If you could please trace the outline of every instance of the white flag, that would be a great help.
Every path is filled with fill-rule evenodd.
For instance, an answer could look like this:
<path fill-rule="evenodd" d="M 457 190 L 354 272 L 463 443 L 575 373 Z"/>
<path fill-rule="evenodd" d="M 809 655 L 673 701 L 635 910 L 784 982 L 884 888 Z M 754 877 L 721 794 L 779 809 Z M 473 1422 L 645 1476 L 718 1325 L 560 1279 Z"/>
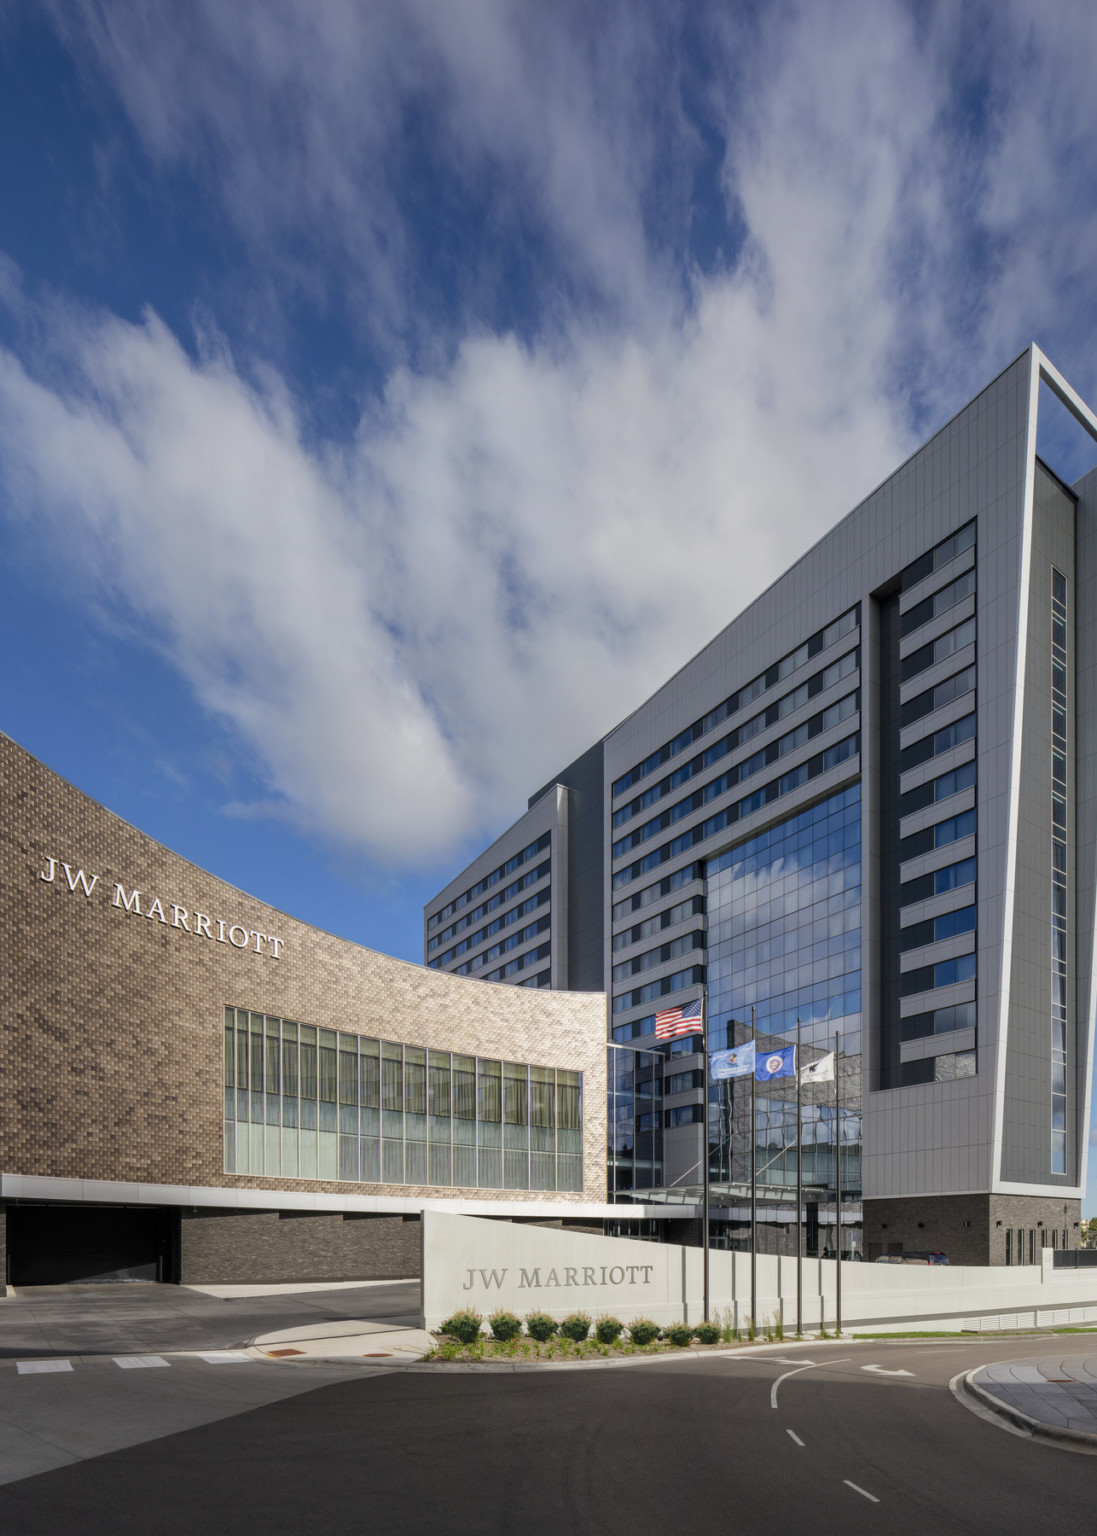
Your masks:
<path fill-rule="evenodd" d="M 806 1085 L 833 1081 L 835 1076 L 835 1055 L 833 1051 L 813 1062 L 805 1065 L 801 1071 L 801 1083 Z"/>

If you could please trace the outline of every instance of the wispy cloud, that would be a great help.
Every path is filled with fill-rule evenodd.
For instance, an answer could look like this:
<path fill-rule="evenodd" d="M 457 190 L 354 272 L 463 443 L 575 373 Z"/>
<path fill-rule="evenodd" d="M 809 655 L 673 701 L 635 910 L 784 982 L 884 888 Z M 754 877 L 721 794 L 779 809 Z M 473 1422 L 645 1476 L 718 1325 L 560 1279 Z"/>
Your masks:
<path fill-rule="evenodd" d="M 752 29 L 730 30 L 718 8 L 703 20 L 706 67 L 686 102 L 684 36 L 655 10 L 620 7 L 593 33 L 582 12 L 508 4 L 313 7 L 282 2 L 258 7 L 191 6 L 180 29 L 174 8 L 118 5 L 60 12 L 73 48 L 112 82 L 157 163 L 196 165 L 254 247 L 260 279 L 282 282 L 286 253 L 338 248 L 370 337 L 382 337 L 385 377 L 351 440 L 317 437 L 294 381 L 206 332 L 190 352 L 151 314 L 140 324 L 9 295 L 25 339 L 0 357 L 0 443 L 8 501 L 142 622 L 209 711 L 239 732 L 280 813 L 388 859 L 429 858 L 472 831 L 501 825 L 530 790 L 622 715 L 887 472 L 915 441 L 1044 327 L 1069 326 L 1058 284 L 1094 282 L 1047 233 L 1093 153 L 1079 148 L 1083 94 L 1064 115 L 1055 70 L 1075 76 L 1070 31 L 1031 34 L 1023 7 L 993 11 L 985 77 L 956 84 L 957 13 L 849 5 L 776 8 Z M 399 185 L 418 103 L 435 159 L 484 212 L 485 270 L 495 275 L 508 241 L 541 232 L 534 315 L 508 328 L 473 271 L 448 314 L 439 347 L 409 340 L 423 268 L 422 230 Z M 684 234 L 696 199 L 681 189 L 719 141 L 711 214 L 736 233 L 735 261 L 697 264 Z M 1067 177 L 1029 176 L 1080 155 Z M 1026 47 L 1024 92 L 1010 46 Z M 1027 158 L 1014 182 L 1010 156 L 1022 144 Z"/>

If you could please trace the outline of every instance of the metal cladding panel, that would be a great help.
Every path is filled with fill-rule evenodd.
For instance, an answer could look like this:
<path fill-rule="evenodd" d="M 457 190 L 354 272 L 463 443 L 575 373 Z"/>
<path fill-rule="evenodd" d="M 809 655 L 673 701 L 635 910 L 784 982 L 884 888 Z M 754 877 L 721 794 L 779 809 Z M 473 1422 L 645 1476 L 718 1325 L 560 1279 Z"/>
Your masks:
<path fill-rule="evenodd" d="M 1073 487 L 1078 499 L 1075 511 L 1075 690 L 1075 873 L 1076 967 L 1075 1004 L 1077 1012 L 1076 1059 L 1070 1072 L 1077 1106 L 1076 1122 L 1078 1181 L 1084 1188 L 1086 1180 L 1096 1012 L 1094 955 L 1097 944 L 1097 468 Z"/>
<path fill-rule="evenodd" d="M 1075 603 L 1074 540 L 1074 499 L 1038 462 L 1034 498 L 1017 833 L 1016 868 L 1001 1165 L 1001 1177 L 1007 1181 L 1073 1186 L 1077 1179 L 1077 1097 L 1072 1083 L 1068 1106 L 1068 1166 L 1065 1175 L 1051 1174 L 1051 938 L 1051 566 L 1066 576 L 1072 609 Z M 1076 886 L 1072 839 L 1068 837 L 1068 917 L 1067 940 L 1069 967 L 1068 1060 L 1076 1060 L 1078 1012 L 1074 996 L 1077 951 L 1074 901 Z M 1068 785 L 1067 825 L 1075 827 L 1074 793 Z M 1073 730 L 1068 730 L 1068 761 L 1075 761 Z"/>
<path fill-rule="evenodd" d="M 605 984 L 603 948 L 605 863 L 604 832 L 605 815 L 603 745 L 600 741 L 559 774 L 557 782 L 568 789 L 568 813 L 567 972 L 563 985 L 574 991 L 602 991 Z"/>
<path fill-rule="evenodd" d="M 977 1074 L 970 1078 L 876 1091 L 866 1098 L 866 1198 L 992 1188 L 995 1091 L 1002 997 L 999 983 L 1004 925 L 1011 753 L 1028 438 L 1029 358 L 1026 354 L 952 422 L 941 445 L 949 476 L 942 490 L 955 512 L 957 527 L 976 517 L 978 910 L 977 915 Z M 897 510 L 913 529 L 924 525 L 925 510 L 907 487 Z M 904 746 L 943 723 L 943 715 L 903 734 Z M 920 1006 L 947 1004 L 952 998 L 943 991 Z M 942 853 L 926 859 L 928 867 L 940 867 L 948 858 Z M 909 607 L 921 594 L 912 591 L 902 606 Z"/>

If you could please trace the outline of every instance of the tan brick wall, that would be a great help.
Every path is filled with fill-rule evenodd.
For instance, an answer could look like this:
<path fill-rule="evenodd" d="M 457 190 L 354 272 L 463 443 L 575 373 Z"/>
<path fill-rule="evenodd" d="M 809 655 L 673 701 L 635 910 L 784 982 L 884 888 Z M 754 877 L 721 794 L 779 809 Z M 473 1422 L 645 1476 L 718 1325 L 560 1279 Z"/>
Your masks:
<path fill-rule="evenodd" d="M 496 1199 L 605 1200 L 605 1001 L 602 995 L 536 991 L 435 973 L 326 934 L 241 893 L 153 841 L 65 782 L 7 738 L 0 739 L 0 1172 L 200 1186 L 307 1189 L 349 1194 L 492 1196 L 490 1192 L 233 1176 L 223 1173 L 223 1007 L 231 1004 L 305 1023 L 417 1045 L 584 1072 L 584 1193 L 570 1195 L 496 1191 Z M 142 893 L 142 910 L 159 897 L 167 920 L 136 915 L 112 904 L 116 882 Z M 52 857 L 97 878 L 90 898 L 57 867 L 52 884 L 40 878 Z M 185 931 L 171 905 L 210 917 L 209 937 Z M 246 950 L 227 942 L 232 924 L 249 933 Z M 279 959 L 271 942 L 251 938 L 251 930 L 283 940 Z"/>

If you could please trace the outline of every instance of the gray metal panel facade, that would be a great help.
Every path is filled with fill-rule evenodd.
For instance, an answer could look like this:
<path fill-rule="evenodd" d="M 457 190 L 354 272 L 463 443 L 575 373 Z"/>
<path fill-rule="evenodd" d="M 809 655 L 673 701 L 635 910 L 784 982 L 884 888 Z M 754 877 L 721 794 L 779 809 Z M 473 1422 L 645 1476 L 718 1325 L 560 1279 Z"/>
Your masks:
<path fill-rule="evenodd" d="M 1034 348 L 1028 350 L 598 745 L 604 756 L 601 826 L 601 985 L 620 998 L 634 982 L 613 979 L 613 970 L 650 943 L 623 937 L 638 915 L 612 913 L 629 894 L 725 851 L 859 778 L 862 784 L 863 1191 L 865 1198 L 1078 1189 L 1084 1170 L 1094 999 L 1094 936 L 1097 812 L 1097 471 L 1077 487 L 1078 503 L 1035 460 L 1035 415 L 1041 374 L 1065 401 L 1068 389 Z M 632 822 L 614 826 L 614 811 L 728 729 L 714 728 L 615 800 L 614 783 L 858 604 L 860 628 L 727 721 L 734 726 L 856 643 L 860 670 L 695 774 L 687 787 L 699 790 L 818 711 L 824 701 L 859 686 L 861 708 L 834 735 L 860 731 L 860 753 L 616 889 L 613 873 L 697 825 L 770 774 L 721 794 L 615 860 L 612 847 Z M 1051 560 L 1061 561 L 1072 588 L 1076 723 L 1071 889 L 1075 912 L 1070 939 L 1075 1003 L 1070 1046 L 1069 1157 L 1066 1175 L 1051 1174 L 1048 1148 L 1050 1100 L 1047 1006 L 1049 994 L 1050 617 L 1044 579 Z M 978 851 L 975 934 L 930 943 L 909 957 L 895 952 L 901 928 L 946 914 L 956 902 L 931 899 L 888 916 L 903 882 L 966 858 Z M 933 810 L 898 817 L 899 796 L 973 759 L 978 782 L 939 814 L 975 809 L 976 833 L 946 848 L 910 856 L 897 871 L 899 839 L 936 824 Z M 975 667 L 976 691 L 895 732 L 882 716 L 890 687 L 897 708 L 970 664 Z M 926 597 L 973 568 L 977 591 L 908 640 L 883 632 L 889 603 L 893 627 Z M 976 743 L 907 774 L 887 758 L 970 714 L 975 701 Z M 912 649 L 934 642 L 975 614 L 976 640 L 906 684 L 896 670 Z M 976 1001 L 976 1025 L 912 1045 L 903 1034 L 912 1013 Z M 935 985 L 923 998 L 896 996 L 902 975 L 972 953 L 978 978 Z M 974 519 L 975 545 L 899 592 L 901 573 Z M 976 1049 L 974 1075 L 917 1081 L 917 1074 L 969 1052 Z M 706 889 L 701 877 L 644 907 L 645 918 Z M 623 1030 L 660 1005 L 636 1002 L 609 1016 Z M 588 821 L 583 833 L 584 911 L 595 879 Z M 572 924 L 568 949 L 597 935 L 597 925 L 585 916 Z M 780 773 L 818 750 L 814 741 L 780 761 Z M 668 960 L 642 976 L 656 982 L 682 961 Z M 659 803 L 677 806 L 687 788 Z"/>

